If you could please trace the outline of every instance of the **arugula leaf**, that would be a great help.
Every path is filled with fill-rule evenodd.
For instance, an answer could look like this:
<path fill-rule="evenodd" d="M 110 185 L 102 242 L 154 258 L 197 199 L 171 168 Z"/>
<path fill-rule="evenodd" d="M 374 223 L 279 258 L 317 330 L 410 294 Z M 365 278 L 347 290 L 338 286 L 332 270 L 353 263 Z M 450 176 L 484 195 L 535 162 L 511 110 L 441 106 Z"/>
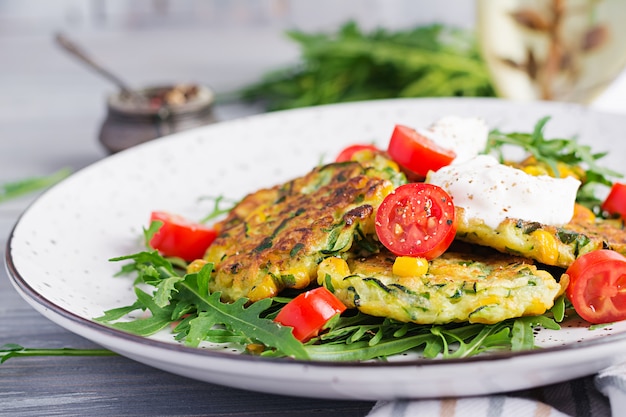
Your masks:
<path fill-rule="evenodd" d="M 542 326 L 548 328 L 558 328 L 558 324 L 548 317 L 513 319 L 491 325 L 462 323 L 454 323 L 443 325 L 428 326 L 411 323 L 401 323 L 393 320 L 372 317 L 358 312 L 355 316 L 340 317 L 323 336 L 312 340 L 305 346 L 312 359 L 329 360 L 366 360 L 385 357 L 412 350 L 419 349 L 425 358 L 458 358 L 476 355 L 489 351 L 506 350 L 536 349 L 533 332 L 527 334 L 522 343 L 513 339 L 521 337 L 519 330 L 526 330 L 525 326 Z"/>
<path fill-rule="evenodd" d="M 220 293 L 215 293 L 203 298 L 197 291 L 194 295 L 204 307 L 198 317 L 199 321 L 195 323 L 191 320 L 189 333 L 186 340 L 189 345 L 197 346 L 205 334 L 203 329 L 209 329 L 216 325 L 223 325 L 235 334 L 248 336 L 251 341 L 256 340 L 268 347 L 275 348 L 284 355 L 307 360 L 308 355 L 299 341 L 293 336 L 291 328 L 280 325 L 268 319 L 258 317 L 271 304 L 271 299 L 260 300 L 245 308 L 247 300 L 242 298 L 231 304 L 223 303 L 219 300 Z M 189 287 L 187 290 L 194 291 Z"/>
<path fill-rule="evenodd" d="M 143 304 L 137 300 L 133 305 L 127 306 L 111 309 L 106 311 L 102 316 L 94 318 L 95 321 L 102 322 L 111 322 L 116 321 L 133 312 L 142 308 Z"/>
<path fill-rule="evenodd" d="M 112 323 L 104 320 L 112 315 L 105 312 L 104 316 L 95 319 L 114 328 L 142 336 L 148 336 L 154 334 L 167 327 L 172 321 L 172 306 L 160 307 L 150 295 L 135 287 L 135 293 L 142 310 L 149 309 L 152 315 L 144 318 L 138 318 L 131 321 L 119 321 Z"/>
<path fill-rule="evenodd" d="M 0 203 L 1 203 L 20 196 L 47 188 L 57 183 L 71 174 L 71 170 L 68 168 L 64 168 L 48 176 L 34 177 L 4 184 L 0 184 Z"/>
<path fill-rule="evenodd" d="M 109 259 L 109 261 L 117 262 L 118 261 L 132 260 L 134 262 L 124 265 L 117 275 L 125 275 L 133 272 L 137 272 L 139 281 L 148 283 L 153 282 L 157 282 L 161 279 L 179 275 L 170 261 L 162 256 L 156 251 L 145 251 L 132 254 Z"/>
<path fill-rule="evenodd" d="M 413 336 L 381 340 L 375 344 L 371 344 L 367 341 L 362 340 L 357 342 L 346 344 L 333 343 L 329 344 L 313 344 L 305 346 L 306 351 L 311 359 L 329 361 L 360 361 L 378 358 L 385 358 L 392 355 L 403 353 L 427 344 L 431 341 L 432 336 L 427 334 L 419 334 Z"/>
<path fill-rule="evenodd" d="M 157 306 L 162 308 L 168 305 L 170 301 L 174 296 L 173 292 L 178 292 L 177 284 L 184 280 L 184 278 L 179 276 L 174 276 L 161 280 L 156 286 L 156 290 L 153 297 L 154 301 Z"/>
<path fill-rule="evenodd" d="M 563 294 L 555 300 L 554 305 L 550 310 L 553 316 L 554 320 L 558 323 L 562 322 L 565 318 L 566 306 L 566 302 L 568 302 L 565 295 Z"/>
<path fill-rule="evenodd" d="M 545 164 L 553 176 L 560 177 L 561 173 L 560 164 L 570 167 L 572 171 L 578 171 L 583 174 L 580 179 L 583 183 L 578 192 L 577 201 L 591 208 L 601 201 L 594 195 L 598 185 L 610 187 L 613 183 L 613 178 L 620 178 L 624 176 L 620 173 L 602 166 L 598 161 L 606 156 L 606 152 L 594 153 L 589 145 L 580 144 L 576 137 L 570 138 L 559 138 L 547 139 L 544 135 L 544 127 L 551 118 L 547 116 L 540 119 L 535 125 L 532 133 L 522 133 L 518 132 L 504 133 L 496 129 L 490 132 L 485 153 L 495 154 L 503 163 L 505 159 L 504 154 L 505 146 L 514 146 L 520 148 L 528 153 L 539 163 Z"/>
<path fill-rule="evenodd" d="M 450 329 L 445 326 L 433 326 L 431 330 L 432 334 L 440 337 L 441 341 L 443 358 L 461 358 L 475 355 L 490 350 L 505 349 L 510 347 L 510 342 L 508 322 L 504 322 L 491 325 L 482 325 L 472 324 Z"/>
<path fill-rule="evenodd" d="M 516 319 L 513 326 L 512 350 L 516 351 L 534 349 L 534 333 L 533 328 L 539 326 L 543 327 L 547 329 L 558 330 L 560 329 L 560 325 L 550 318 L 546 316 L 529 316 Z"/>

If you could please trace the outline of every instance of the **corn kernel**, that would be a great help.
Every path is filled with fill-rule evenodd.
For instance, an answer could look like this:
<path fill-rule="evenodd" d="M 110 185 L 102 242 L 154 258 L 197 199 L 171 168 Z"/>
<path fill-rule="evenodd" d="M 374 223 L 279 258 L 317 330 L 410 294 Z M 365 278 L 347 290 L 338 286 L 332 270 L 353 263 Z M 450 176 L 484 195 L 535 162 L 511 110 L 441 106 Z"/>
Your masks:
<path fill-rule="evenodd" d="M 256 220 L 256 222 L 261 223 L 265 222 L 267 220 L 267 216 L 265 211 L 266 207 L 262 205 L 252 213 L 251 212 L 251 216 L 255 216 Z"/>
<path fill-rule="evenodd" d="M 530 234 L 534 241 L 534 249 L 533 251 L 538 261 L 546 264 L 553 265 L 558 261 L 559 253 L 557 243 L 555 237 L 545 230 L 536 230 Z"/>
<path fill-rule="evenodd" d="M 493 295 L 491 295 L 484 298 L 480 299 L 480 306 L 482 307 L 490 305 L 498 305 L 502 303 L 502 301 L 500 297 Z"/>
<path fill-rule="evenodd" d="M 596 216 L 594 215 L 593 211 L 586 207 L 580 204 L 576 203 L 574 206 L 574 212 L 572 220 L 578 220 L 586 222 L 591 222 L 595 221 Z"/>
<path fill-rule="evenodd" d="M 524 310 L 524 315 L 540 315 L 546 312 L 546 308 L 542 300 L 538 299 L 540 300 L 533 300 L 527 307 L 525 311 Z"/>
<path fill-rule="evenodd" d="M 253 302 L 266 298 L 273 297 L 278 293 L 278 289 L 271 275 L 266 275 L 263 279 L 261 283 L 253 288 L 247 295 L 249 299 Z"/>
<path fill-rule="evenodd" d="M 410 277 L 421 276 L 427 273 L 429 266 L 428 262 L 425 258 L 417 257 L 402 256 L 398 256 L 394 262 L 392 270 L 395 275 L 402 277 Z"/>
<path fill-rule="evenodd" d="M 523 167 L 523 171 L 530 175 L 537 176 L 543 175 L 547 175 L 547 171 L 542 167 L 535 165 L 528 165 L 530 166 L 525 166 Z"/>
<path fill-rule="evenodd" d="M 332 276 L 338 276 L 345 277 L 351 275 L 349 267 L 347 263 L 344 259 L 337 257 L 330 257 L 323 260 L 318 268 L 318 272 L 320 269 L 324 271 L 324 276 L 326 272 Z"/>
<path fill-rule="evenodd" d="M 265 349 L 265 345 L 257 343 L 253 343 L 246 345 L 246 351 L 253 354 L 258 354 L 256 355 L 263 353 Z"/>
<path fill-rule="evenodd" d="M 568 164 L 561 162 L 557 162 L 557 166 L 559 177 L 564 178 L 568 176 L 571 176 L 579 180 L 583 180 L 585 175 L 584 171 L 582 171 L 580 167 L 576 166 L 572 166 Z"/>
<path fill-rule="evenodd" d="M 187 266 L 186 271 L 188 273 L 195 273 L 199 272 L 202 268 L 202 267 L 208 263 L 206 260 L 202 259 L 197 259 L 193 261 Z"/>

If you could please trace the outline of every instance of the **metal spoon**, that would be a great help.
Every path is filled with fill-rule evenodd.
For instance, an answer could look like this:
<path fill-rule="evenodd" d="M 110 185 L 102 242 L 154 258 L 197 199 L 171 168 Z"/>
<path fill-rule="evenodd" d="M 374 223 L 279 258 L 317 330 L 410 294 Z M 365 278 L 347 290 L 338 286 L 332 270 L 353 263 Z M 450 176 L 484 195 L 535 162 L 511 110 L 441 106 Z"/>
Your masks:
<path fill-rule="evenodd" d="M 61 33 L 57 33 L 55 37 L 56 42 L 66 51 L 112 82 L 120 89 L 122 93 L 141 103 L 148 101 L 148 98 L 139 92 L 128 86 L 129 85 L 116 75 L 111 72 L 95 61 L 71 40 Z"/>

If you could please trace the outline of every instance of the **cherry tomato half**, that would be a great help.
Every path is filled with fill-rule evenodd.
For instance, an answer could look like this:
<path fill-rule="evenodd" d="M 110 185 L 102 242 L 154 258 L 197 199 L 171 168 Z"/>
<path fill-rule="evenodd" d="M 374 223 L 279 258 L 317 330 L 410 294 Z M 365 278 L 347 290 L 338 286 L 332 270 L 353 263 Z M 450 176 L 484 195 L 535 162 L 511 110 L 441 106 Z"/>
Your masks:
<path fill-rule="evenodd" d="M 626 219 L 626 184 L 620 183 L 614 183 L 609 194 L 601 206 L 602 210 L 606 211 L 611 214 L 619 214 L 622 218 Z"/>
<path fill-rule="evenodd" d="M 425 183 L 409 183 L 399 187 L 386 197 L 378 208 L 375 224 L 377 235 L 381 243 L 393 253 L 399 256 L 411 256 L 432 259 L 442 254 L 451 244 L 454 239 L 457 226 L 454 206 L 451 198 L 446 191 L 436 185 Z"/>
<path fill-rule="evenodd" d="M 607 323 L 626 319 L 626 257 L 617 252 L 610 250 L 598 250 L 584 254 L 575 260 L 566 272 L 570 278 L 570 282 L 565 293 L 578 314 L 586 321 L 596 324 Z"/>
<path fill-rule="evenodd" d="M 324 326 L 332 317 L 345 311 L 346 307 L 337 297 L 324 287 L 319 287 L 301 294 L 296 297 L 284 306 L 276 316 L 275 321 L 285 326 L 293 327 L 293 335 L 299 340 L 304 342 L 317 335 Z"/>
<path fill-rule="evenodd" d="M 178 257 L 187 261 L 202 258 L 207 249 L 217 236 L 217 232 L 213 229 L 202 224 L 189 221 L 181 216 L 161 211 L 155 211 L 151 213 L 150 221 L 163 221 L 163 226 L 153 235 L 150 241 L 150 246 L 159 251 L 162 255 L 172 257 Z"/>
<path fill-rule="evenodd" d="M 435 171 L 450 164 L 456 156 L 456 153 L 452 150 L 441 147 L 428 138 L 422 135 L 412 128 L 401 125 L 396 125 L 391 136 L 387 151 L 391 158 L 407 171 L 414 176 L 424 178 L 429 171 Z"/>
<path fill-rule="evenodd" d="M 335 160 L 335 162 L 343 162 L 350 161 L 355 153 L 362 150 L 367 150 L 378 151 L 377 147 L 373 145 L 363 144 L 357 144 L 346 147 L 342 150 L 338 155 Z"/>

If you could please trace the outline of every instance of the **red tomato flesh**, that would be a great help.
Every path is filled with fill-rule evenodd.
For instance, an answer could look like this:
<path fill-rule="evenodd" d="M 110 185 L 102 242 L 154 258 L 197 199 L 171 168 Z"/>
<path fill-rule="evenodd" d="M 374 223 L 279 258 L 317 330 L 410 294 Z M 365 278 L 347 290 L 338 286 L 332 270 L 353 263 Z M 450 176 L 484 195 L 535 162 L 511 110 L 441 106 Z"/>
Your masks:
<path fill-rule="evenodd" d="M 385 198 L 378 209 L 375 224 L 377 235 L 381 243 L 394 254 L 401 256 L 423 257 L 427 259 L 433 259 L 445 252 L 454 239 L 457 225 L 454 206 L 451 198 L 446 191 L 436 185 L 425 183 L 409 183 L 399 187 Z"/>
<path fill-rule="evenodd" d="M 601 206 L 602 210 L 603 210 L 611 214 L 619 214 L 622 218 L 626 219 L 626 184 L 620 183 L 614 183 L 609 194 Z"/>
<path fill-rule="evenodd" d="M 380 151 L 377 147 L 373 145 L 363 144 L 357 144 L 346 147 L 342 150 L 338 155 L 335 160 L 335 162 L 344 162 L 352 160 L 352 156 L 357 152 L 363 150 Z"/>
<path fill-rule="evenodd" d="M 387 151 L 391 158 L 407 171 L 410 177 L 419 177 L 424 178 L 430 170 L 435 171 L 450 164 L 456 158 L 456 153 L 452 150 L 441 147 L 431 140 L 409 127 L 401 125 L 396 125 L 391 136 Z"/>
<path fill-rule="evenodd" d="M 583 255 L 577 259 L 566 271 L 570 278 L 570 282 L 566 291 L 566 295 L 581 318 L 591 323 L 598 324 L 626 320 L 626 257 L 617 252 L 610 250 L 597 250 Z"/>
<path fill-rule="evenodd" d="M 203 257 L 207 249 L 217 236 L 217 232 L 214 229 L 199 223 L 192 222 L 181 216 L 161 211 L 153 211 L 150 218 L 151 222 L 160 220 L 163 224 L 159 230 L 154 234 L 150 241 L 150 246 L 159 251 L 162 255 L 170 257 L 178 257 L 188 261 L 198 259 Z"/>
<path fill-rule="evenodd" d="M 285 326 L 289 326 L 293 328 L 293 335 L 300 341 L 305 342 L 317 335 L 324 326 L 332 317 L 345 311 L 346 307 L 337 297 L 324 287 L 319 287 L 301 294 L 296 297 L 284 306 L 276 316 L 275 321 Z"/>

